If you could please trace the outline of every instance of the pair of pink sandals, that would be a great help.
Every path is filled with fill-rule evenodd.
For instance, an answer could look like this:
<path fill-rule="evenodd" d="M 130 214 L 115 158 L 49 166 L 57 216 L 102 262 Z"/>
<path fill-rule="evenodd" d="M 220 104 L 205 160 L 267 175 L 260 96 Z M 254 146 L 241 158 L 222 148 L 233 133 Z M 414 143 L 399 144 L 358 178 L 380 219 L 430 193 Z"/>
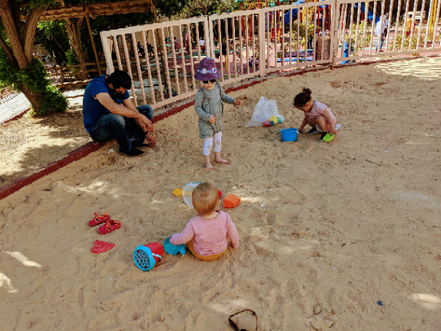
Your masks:
<path fill-rule="evenodd" d="M 89 226 L 93 227 L 103 223 L 105 223 L 97 229 L 100 234 L 106 234 L 120 228 L 121 227 L 121 223 L 120 222 L 115 220 L 111 220 L 109 215 L 106 212 L 101 216 L 96 213 L 94 213 L 95 217 L 90 221 L 88 222 Z"/>

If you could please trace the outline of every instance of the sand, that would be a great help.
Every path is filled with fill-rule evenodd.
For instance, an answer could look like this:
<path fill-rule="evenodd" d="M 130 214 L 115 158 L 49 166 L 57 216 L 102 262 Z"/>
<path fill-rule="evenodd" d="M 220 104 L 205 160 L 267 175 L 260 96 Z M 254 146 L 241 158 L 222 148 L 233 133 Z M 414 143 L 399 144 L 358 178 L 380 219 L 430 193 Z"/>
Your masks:
<path fill-rule="evenodd" d="M 114 143 L 41 179 L 0 201 L 0 317 L 3 330 L 193 330 L 228 331 L 228 315 L 246 308 L 256 311 L 260 330 L 438 330 L 441 324 L 441 250 L 439 246 L 441 201 L 440 171 L 441 61 L 438 57 L 321 71 L 285 78 L 276 78 L 229 95 L 248 95 L 248 104 L 242 107 L 227 105 L 224 118 L 223 155 L 232 161 L 230 165 L 217 165 L 215 172 L 202 169 L 202 144 L 198 137 L 197 118 L 193 107 L 157 123 L 154 128 L 159 145 L 142 157 L 129 158 L 119 154 Z M 162 262 L 150 272 L 140 271 L 132 261 L 132 252 L 137 245 L 164 241 L 169 235 L 181 231 L 195 212 L 171 192 L 191 181 L 209 181 L 225 193 L 237 194 L 243 200 L 238 207 L 228 211 L 240 234 L 240 249 L 229 251 L 218 260 L 209 263 L 196 260 L 189 252 L 184 256 L 165 255 Z M 317 142 L 317 136 L 300 135 L 298 142 L 280 142 L 279 129 L 300 126 L 302 114 L 292 108 L 293 97 L 304 86 L 311 87 L 314 98 L 328 105 L 342 126 L 332 143 Z M 276 100 L 285 122 L 277 127 L 244 128 L 261 96 Z M 122 223 L 122 228 L 102 236 L 87 225 L 94 212 L 105 212 Z M 94 255 L 89 250 L 96 239 L 115 243 L 115 248 L 105 253 Z"/>

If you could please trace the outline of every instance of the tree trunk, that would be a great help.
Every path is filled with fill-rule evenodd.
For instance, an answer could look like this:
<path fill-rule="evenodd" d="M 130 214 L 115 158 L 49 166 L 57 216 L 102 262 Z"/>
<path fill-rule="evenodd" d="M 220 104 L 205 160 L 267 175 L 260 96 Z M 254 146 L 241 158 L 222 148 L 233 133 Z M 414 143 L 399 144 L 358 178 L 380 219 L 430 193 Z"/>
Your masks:
<path fill-rule="evenodd" d="M 81 25 L 83 21 L 83 18 L 79 19 L 66 19 L 66 28 L 68 35 L 70 44 L 81 65 L 81 70 L 86 70 L 86 60 L 85 55 L 82 48 L 81 39 Z M 83 72 L 78 74 L 78 78 L 82 80 L 87 79 L 87 73 Z"/>
<path fill-rule="evenodd" d="M 16 0 L 0 0 L 0 16 L 9 40 L 9 46 L 2 37 L 0 41 L 0 45 L 7 55 L 9 60 L 9 64 L 17 70 L 26 68 L 32 60 L 34 39 L 37 26 L 40 17 L 46 8 L 45 6 L 33 7 L 26 18 L 26 22 L 23 29 L 21 29 L 20 21 L 16 19 L 19 15 L 19 7 Z M 38 110 L 40 106 L 40 101 L 41 95 L 31 92 L 25 85 L 19 84 L 18 88 L 22 91 L 34 108 Z"/>
<path fill-rule="evenodd" d="M 34 108 L 34 109 L 38 109 L 40 108 L 40 104 L 39 100 L 41 99 L 41 95 L 36 93 L 30 92 L 26 85 L 19 84 L 19 86 L 18 86 L 21 92 L 23 93 Z"/>
<path fill-rule="evenodd" d="M 29 63 L 29 62 L 25 55 L 22 42 L 22 38 L 20 38 L 19 30 L 18 30 L 14 20 L 15 15 L 12 14 L 10 5 L 8 0 L 0 0 L 0 16 L 6 32 L 8 36 L 11 47 L 15 58 L 20 69 L 25 68 Z"/>

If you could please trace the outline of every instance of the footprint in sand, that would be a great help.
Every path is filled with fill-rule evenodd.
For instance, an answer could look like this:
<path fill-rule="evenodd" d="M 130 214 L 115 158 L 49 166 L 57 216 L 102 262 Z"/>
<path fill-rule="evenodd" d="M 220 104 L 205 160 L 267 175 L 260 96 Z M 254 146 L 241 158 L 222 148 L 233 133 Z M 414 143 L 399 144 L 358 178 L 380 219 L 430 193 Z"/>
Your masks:
<path fill-rule="evenodd" d="M 315 330 L 326 330 L 332 328 L 334 329 L 338 321 L 337 321 L 331 317 L 333 315 L 332 311 L 328 311 L 327 309 L 322 309 L 321 305 L 316 305 L 313 309 L 314 316 L 308 319 L 309 323 L 310 326 Z"/>

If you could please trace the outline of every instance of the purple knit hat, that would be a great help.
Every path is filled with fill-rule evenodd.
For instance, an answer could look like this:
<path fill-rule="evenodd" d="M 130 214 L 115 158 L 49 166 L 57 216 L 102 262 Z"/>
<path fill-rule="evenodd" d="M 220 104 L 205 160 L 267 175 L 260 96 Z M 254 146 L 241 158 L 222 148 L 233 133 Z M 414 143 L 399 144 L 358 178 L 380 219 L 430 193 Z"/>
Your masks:
<path fill-rule="evenodd" d="M 202 81 L 206 81 L 220 78 L 222 75 L 217 69 L 216 64 L 213 58 L 207 57 L 202 60 L 199 64 L 197 72 L 194 76 L 196 79 Z"/>

